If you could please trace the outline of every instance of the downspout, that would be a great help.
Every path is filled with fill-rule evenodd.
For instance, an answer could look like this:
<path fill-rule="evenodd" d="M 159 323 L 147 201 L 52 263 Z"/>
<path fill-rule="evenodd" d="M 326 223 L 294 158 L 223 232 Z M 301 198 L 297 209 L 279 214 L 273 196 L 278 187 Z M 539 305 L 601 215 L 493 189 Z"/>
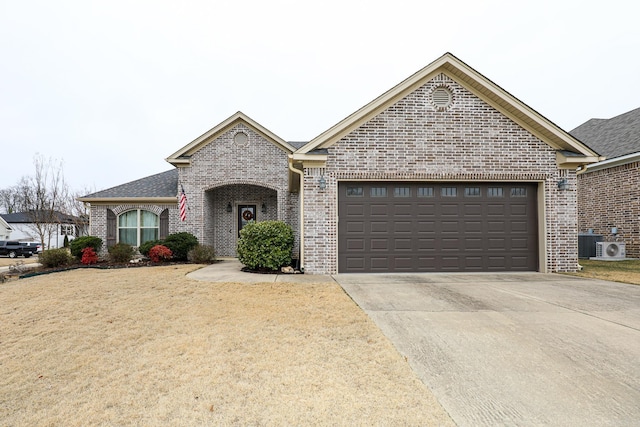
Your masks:
<path fill-rule="evenodd" d="M 299 195 L 299 234 L 300 270 L 304 272 L 304 209 L 304 173 L 300 170 L 293 167 L 293 160 L 290 156 L 288 166 L 291 171 L 299 175 L 300 184 Z"/>

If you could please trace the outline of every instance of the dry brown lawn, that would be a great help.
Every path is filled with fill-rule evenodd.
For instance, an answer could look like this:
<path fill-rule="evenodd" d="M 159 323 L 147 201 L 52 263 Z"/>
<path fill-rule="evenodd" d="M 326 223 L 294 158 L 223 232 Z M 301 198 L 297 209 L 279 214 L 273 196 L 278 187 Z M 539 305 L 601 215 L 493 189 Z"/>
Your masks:
<path fill-rule="evenodd" d="M 28 426 L 142 425 L 147 426 L 214 425 L 453 425 L 452 421 L 382 333 L 336 284 L 259 284 L 209 283 L 187 279 L 184 275 L 198 267 L 186 265 L 113 270 L 83 269 L 0 283 L 0 426 Z"/>
<path fill-rule="evenodd" d="M 582 270 L 576 273 L 569 273 L 572 275 L 588 278 L 592 278 L 604 280 L 640 285 L 640 260 L 607 261 L 589 260 L 580 259 L 579 263 L 583 266 Z"/>

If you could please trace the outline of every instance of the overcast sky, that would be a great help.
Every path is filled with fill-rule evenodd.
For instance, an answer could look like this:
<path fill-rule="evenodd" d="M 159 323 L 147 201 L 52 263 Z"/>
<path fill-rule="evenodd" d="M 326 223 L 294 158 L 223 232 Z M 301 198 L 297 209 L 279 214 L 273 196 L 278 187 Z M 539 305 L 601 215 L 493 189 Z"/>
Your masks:
<path fill-rule="evenodd" d="M 14 185 L 21 176 L 33 174 L 33 155 L 63 160 L 65 177 L 72 189 L 101 190 L 172 168 L 164 159 L 239 110 L 287 141 L 308 141 L 448 51 L 568 132 L 590 118 L 610 118 L 640 106 L 640 1 L 544 0 L 531 1 L 341 0 L 306 1 L 302 0 L 184 1 L 0 0 L 0 143 L 3 168 L 0 177 L 0 189 Z"/>

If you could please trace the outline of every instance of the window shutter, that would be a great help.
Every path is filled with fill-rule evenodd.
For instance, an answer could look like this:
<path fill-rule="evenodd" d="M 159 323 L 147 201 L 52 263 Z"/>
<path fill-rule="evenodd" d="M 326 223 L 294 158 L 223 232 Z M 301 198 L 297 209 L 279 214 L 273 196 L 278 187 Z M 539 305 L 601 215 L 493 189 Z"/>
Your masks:
<path fill-rule="evenodd" d="M 159 227 L 159 239 L 165 239 L 169 234 L 169 210 L 165 208 L 160 215 L 159 220 L 160 220 Z"/>
<path fill-rule="evenodd" d="M 107 210 L 107 247 L 110 247 L 116 244 L 117 230 L 117 220 L 116 216 L 112 210 L 108 209 Z"/>

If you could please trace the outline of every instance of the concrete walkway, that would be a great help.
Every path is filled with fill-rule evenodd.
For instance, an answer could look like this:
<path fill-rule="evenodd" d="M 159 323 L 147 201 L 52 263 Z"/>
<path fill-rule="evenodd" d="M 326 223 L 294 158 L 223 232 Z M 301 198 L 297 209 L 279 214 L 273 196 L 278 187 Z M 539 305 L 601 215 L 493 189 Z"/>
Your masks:
<path fill-rule="evenodd" d="M 334 278 L 373 320 L 393 343 L 459 426 L 540 426 L 640 426 L 640 286 L 630 285 L 558 275 L 533 273 L 506 274 L 416 274 L 338 275 Z"/>
<path fill-rule="evenodd" d="M 330 276 L 299 274 L 260 274 L 244 272 L 241 271 L 243 265 L 239 262 L 237 258 L 219 258 L 218 262 L 188 274 L 187 277 L 196 280 L 214 282 L 243 283 L 270 283 L 281 282 L 304 283 L 321 283 L 328 282 L 335 283 L 334 279 Z"/>

